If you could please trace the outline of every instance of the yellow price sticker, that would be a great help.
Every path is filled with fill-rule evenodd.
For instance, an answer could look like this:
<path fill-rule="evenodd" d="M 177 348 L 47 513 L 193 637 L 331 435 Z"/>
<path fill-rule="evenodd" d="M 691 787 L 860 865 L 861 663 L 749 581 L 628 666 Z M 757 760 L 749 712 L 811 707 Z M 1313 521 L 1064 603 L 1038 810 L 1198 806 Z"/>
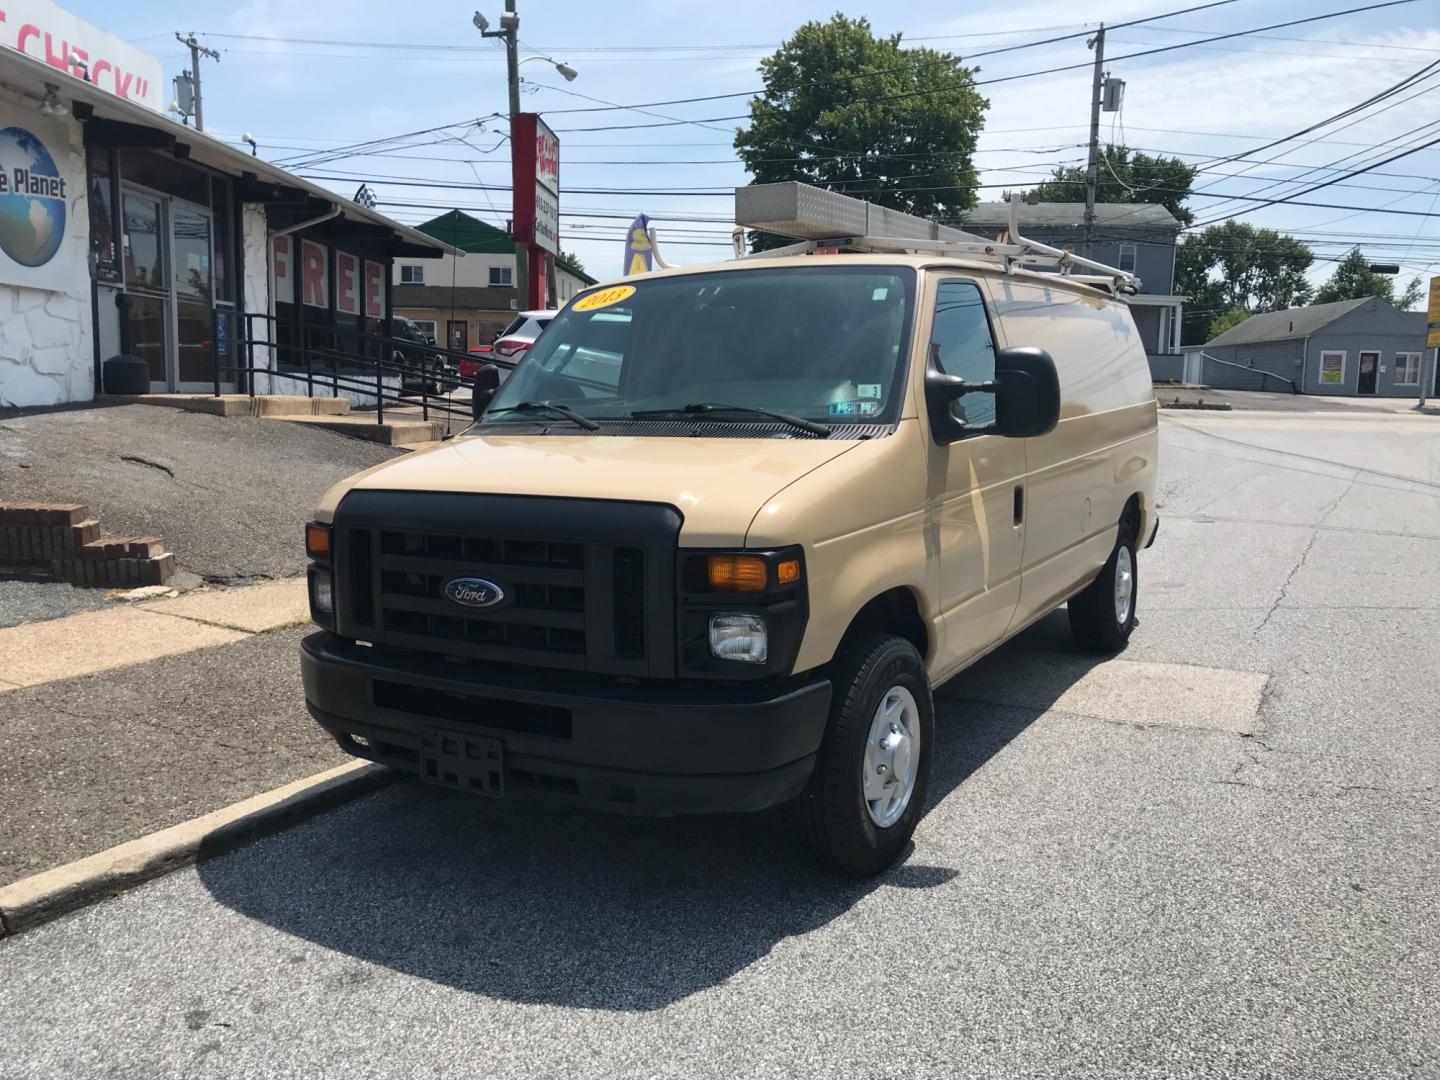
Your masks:
<path fill-rule="evenodd" d="M 573 310 L 580 312 L 593 311 L 613 305 L 627 299 L 635 293 L 636 287 L 629 285 L 623 285 L 603 289 L 585 296 L 574 303 Z"/>

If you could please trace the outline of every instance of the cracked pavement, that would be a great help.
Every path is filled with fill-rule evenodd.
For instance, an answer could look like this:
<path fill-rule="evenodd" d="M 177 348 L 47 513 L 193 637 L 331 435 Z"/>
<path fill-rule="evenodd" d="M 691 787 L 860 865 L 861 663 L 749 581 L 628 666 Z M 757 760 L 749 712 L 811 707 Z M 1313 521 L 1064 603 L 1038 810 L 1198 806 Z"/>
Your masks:
<path fill-rule="evenodd" d="M 482 1074 L 488 1077 L 1238 1077 L 1393 1078 L 1440 1076 L 1440 723 L 1440 419 L 1339 411 L 1167 416 L 1162 423 L 1162 526 L 1156 547 L 1140 556 L 1139 631 L 1105 675 L 1070 643 L 1063 613 L 1050 616 L 939 691 L 933 802 L 906 863 L 871 883 L 836 882 L 799 861 L 775 815 L 647 821 L 532 810 L 404 783 L 0 945 L 0 1077 L 381 1077 Z M 1167 669 L 1181 722 L 1133 721 L 1128 702 L 1151 702 Z M 1198 695 L 1245 672 L 1256 693 L 1213 697 L 1214 726 L 1193 725 Z M 1179 674 L 1198 667 L 1222 681 L 1185 692 Z"/>
<path fill-rule="evenodd" d="M 396 455 L 395 449 L 303 425 L 246 417 L 225 418 L 155 406 L 128 405 L 79 408 L 8 417 L 0 427 L 0 499 L 84 503 L 110 536 L 163 536 L 182 570 L 214 583 L 289 577 L 304 573 L 303 527 L 318 500 L 333 483 Z M 0 587 L 0 619 L 4 613 L 7 592 Z"/>

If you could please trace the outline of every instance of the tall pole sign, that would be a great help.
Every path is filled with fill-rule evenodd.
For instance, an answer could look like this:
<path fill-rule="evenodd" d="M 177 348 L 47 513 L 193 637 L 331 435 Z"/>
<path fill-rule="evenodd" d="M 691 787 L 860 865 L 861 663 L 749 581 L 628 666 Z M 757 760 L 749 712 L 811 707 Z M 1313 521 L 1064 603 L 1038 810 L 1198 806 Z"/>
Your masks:
<path fill-rule="evenodd" d="M 537 306 L 546 306 L 547 261 L 559 253 L 559 143 L 554 133 L 535 113 L 517 113 L 511 117 L 513 210 L 514 214 L 513 233 L 517 246 L 524 245 L 529 256 L 526 269 L 528 284 L 523 293 Z"/>

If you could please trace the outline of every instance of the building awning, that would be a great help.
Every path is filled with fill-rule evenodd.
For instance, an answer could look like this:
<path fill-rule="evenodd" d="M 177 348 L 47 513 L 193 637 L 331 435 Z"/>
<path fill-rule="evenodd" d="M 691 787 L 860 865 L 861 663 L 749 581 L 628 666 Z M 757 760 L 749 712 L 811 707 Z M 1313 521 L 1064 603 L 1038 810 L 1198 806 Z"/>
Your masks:
<path fill-rule="evenodd" d="M 314 217 L 317 203 L 323 203 L 320 213 L 338 206 L 341 218 L 374 232 L 389 234 L 396 246 L 393 254 L 411 258 L 437 258 L 445 254 L 464 255 L 462 251 L 295 174 L 176 121 L 144 105 L 120 97 L 36 59 L 7 48 L 0 48 L 0 86 L 40 103 L 44 97 L 46 83 L 57 87 L 60 98 L 83 125 L 101 121 L 92 131 L 114 140 L 124 139 L 128 130 L 149 129 L 147 146 L 178 151 L 177 155 L 239 178 L 257 193 L 255 201 L 265 201 L 265 188 L 298 194 L 312 200 L 300 211 L 299 218 Z"/>

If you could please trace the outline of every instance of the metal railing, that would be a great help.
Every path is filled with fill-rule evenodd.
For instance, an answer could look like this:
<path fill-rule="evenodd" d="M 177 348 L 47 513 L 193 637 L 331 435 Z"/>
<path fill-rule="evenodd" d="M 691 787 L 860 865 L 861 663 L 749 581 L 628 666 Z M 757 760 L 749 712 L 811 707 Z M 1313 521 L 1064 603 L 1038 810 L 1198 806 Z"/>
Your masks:
<path fill-rule="evenodd" d="M 1261 376 L 1261 391 L 1266 389 L 1265 378 L 1273 378 L 1289 386 L 1291 393 L 1297 395 L 1302 392 L 1295 381 L 1268 371 L 1250 366 L 1220 359 L 1202 351 L 1201 355 L 1201 375 L 1202 381 L 1205 360 L 1224 366 L 1233 367 L 1251 374 Z"/>
<path fill-rule="evenodd" d="M 430 421 L 432 413 L 448 422 L 459 419 L 468 425 L 472 407 L 468 394 L 457 403 L 454 396 L 471 389 L 472 379 L 459 374 L 461 361 L 490 365 L 509 371 L 517 362 L 488 353 L 470 353 L 383 334 L 282 319 L 267 313 L 245 313 L 243 334 L 230 342 L 230 362 L 224 362 L 217 344 L 211 348 L 214 394 L 220 396 L 224 382 L 232 380 L 253 398 L 266 392 L 259 381 L 269 379 L 271 393 L 286 393 L 275 386 L 280 381 L 303 385 L 305 397 L 355 395 L 361 415 L 373 405 L 376 424 L 385 424 L 386 408 L 419 409 L 421 420 Z"/>

